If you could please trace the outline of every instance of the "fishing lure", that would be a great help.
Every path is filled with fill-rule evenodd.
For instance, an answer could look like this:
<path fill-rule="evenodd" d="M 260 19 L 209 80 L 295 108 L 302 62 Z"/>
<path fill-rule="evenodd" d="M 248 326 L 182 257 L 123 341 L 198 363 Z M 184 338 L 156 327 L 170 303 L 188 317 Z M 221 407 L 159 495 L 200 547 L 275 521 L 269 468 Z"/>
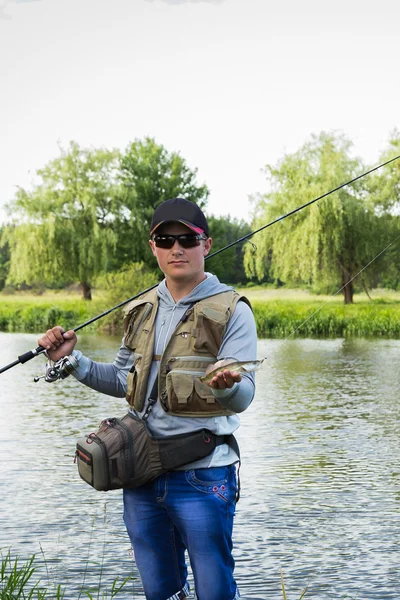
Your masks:
<path fill-rule="evenodd" d="M 264 363 L 265 357 L 264 359 L 249 361 L 238 361 L 222 365 L 214 369 L 206 375 L 199 377 L 199 381 L 203 383 L 208 383 L 220 372 L 224 370 L 228 370 L 235 374 L 250 373 L 248 372 L 256 371 L 261 368 L 263 361 Z"/>

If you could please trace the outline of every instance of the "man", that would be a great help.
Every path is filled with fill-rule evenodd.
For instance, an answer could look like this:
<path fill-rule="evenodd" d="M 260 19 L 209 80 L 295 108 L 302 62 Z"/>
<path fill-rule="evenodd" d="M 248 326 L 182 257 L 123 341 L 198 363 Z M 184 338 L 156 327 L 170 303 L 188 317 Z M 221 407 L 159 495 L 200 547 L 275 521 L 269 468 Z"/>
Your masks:
<path fill-rule="evenodd" d="M 74 350 L 77 339 L 74 331 L 64 332 L 59 326 L 50 330 L 38 340 L 53 361 L 72 353 L 80 361 L 74 377 L 92 388 L 110 395 L 126 397 L 133 411 L 147 422 L 152 433 L 157 436 L 183 434 L 207 428 L 223 440 L 207 458 L 162 475 L 152 482 L 135 489 L 123 489 L 124 519 L 131 541 L 147 600 L 183 600 L 189 596 L 185 550 L 188 554 L 194 577 L 196 593 L 199 600 L 233 600 L 240 597 L 233 573 L 232 532 L 237 490 L 236 466 L 239 459 L 231 434 L 240 426 L 237 414 L 249 407 L 254 395 L 254 374 L 240 375 L 229 370 L 229 361 L 256 359 L 256 329 L 253 315 L 247 301 L 204 269 L 204 259 L 210 252 L 212 240 L 209 236 L 207 220 L 197 205 L 185 199 L 177 198 L 162 203 L 153 214 L 150 236 L 151 249 L 165 278 L 157 288 L 129 304 L 126 310 L 123 343 L 113 364 L 96 363 Z M 206 387 L 197 377 L 220 367 Z M 150 397 L 156 398 L 155 404 L 149 401 Z"/>

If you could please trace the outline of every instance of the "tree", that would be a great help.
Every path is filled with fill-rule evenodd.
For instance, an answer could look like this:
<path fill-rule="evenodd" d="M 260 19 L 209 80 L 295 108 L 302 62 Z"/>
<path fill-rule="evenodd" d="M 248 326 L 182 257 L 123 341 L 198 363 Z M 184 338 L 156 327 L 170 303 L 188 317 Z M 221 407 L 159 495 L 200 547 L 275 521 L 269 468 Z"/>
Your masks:
<path fill-rule="evenodd" d="M 0 227 L 0 292 L 4 288 L 8 274 L 9 270 L 10 258 L 10 251 L 8 242 L 6 240 L 5 227 Z"/>
<path fill-rule="evenodd" d="M 78 280 L 82 288 L 84 299 L 91 299 L 92 283 L 99 273 L 106 270 L 116 243 L 115 235 L 112 229 L 113 215 L 118 186 L 117 181 L 118 151 L 81 149 L 76 142 L 71 142 L 66 150 L 60 147 L 60 156 L 50 162 L 37 173 L 42 181 L 30 191 L 19 189 L 14 199 L 8 207 L 16 226 L 8 229 L 7 240 L 10 246 L 11 257 L 8 281 L 15 284 L 26 283 L 33 284 L 39 281 L 51 285 L 60 280 Z"/>
<path fill-rule="evenodd" d="M 383 169 L 377 172 L 369 179 L 368 188 L 371 202 L 379 214 L 383 214 L 400 215 L 400 160 L 392 162 Z M 389 147 L 380 155 L 380 164 L 400 155 L 400 132 L 396 129 L 391 132 L 389 139 Z"/>
<path fill-rule="evenodd" d="M 392 244 L 382 258 L 385 265 L 382 280 L 384 286 L 399 289 L 400 285 L 400 240 L 396 238 L 400 237 L 400 159 L 391 163 L 373 174 L 368 180 L 369 202 L 375 212 L 379 217 L 384 226 L 386 240 L 396 242 Z M 390 133 L 387 149 L 380 155 L 379 162 L 382 163 L 394 158 L 400 156 L 400 132 L 396 129 Z"/>
<path fill-rule="evenodd" d="M 245 273 L 243 261 L 245 243 L 241 243 L 233 246 L 219 255 L 206 262 L 206 270 L 211 272 L 216 275 L 222 280 L 234 284 L 245 282 L 247 278 Z M 232 219 L 229 215 L 224 217 L 208 217 L 208 221 L 210 232 L 213 242 L 211 254 L 246 235 L 251 231 L 249 224 L 242 220 Z"/>
<path fill-rule="evenodd" d="M 320 289 L 343 288 L 344 303 L 353 302 L 353 278 L 375 255 L 382 244 L 379 238 L 383 227 L 376 213 L 367 203 L 364 180 L 359 180 L 290 217 L 259 234 L 256 239 L 257 253 L 247 247 L 245 258 L 246 271 L 248 275 L 255 275 L 260 279 L 269 267 L 273 276 L 285 282 L 310 285 Z M 322 133 L 314 137 L 294 154 L 286 155 L 275 167 L 267 165 L 266 170 L 271 186 L 271 193 L 257 198 L 254 229 L 283 215 L 362 173 L 363 167 L 360 160 L 350 157 L 351 142 L 341 135 Z M 362 273 L 365 286 L 376 280 L 379 265 L 374 264 Z"/>
<path fill-rule="evenodd" d="M 158 144 L 151 138 L 146 138 L 142 141 L 136 140 L 129 145 L 120 160 L 121 193 L 118 200 L 119 206 L 118 214 L 115 224 L 118 240 L 113 267 L 118 268 L 132 262 L 144 262 L 150 270 L 155 268 L 154 258 L 150 250 L 148 242 L 152 215 L 156 207 L 165 200 L 176 197 L 182 196 L 204 208 L 206 204 L 209 192 L 206 185 L 200 185 L 196 184 L 197 169 L 190 169 L 183 158 L 177 152 L 170 152 L 163 146 Z"/>

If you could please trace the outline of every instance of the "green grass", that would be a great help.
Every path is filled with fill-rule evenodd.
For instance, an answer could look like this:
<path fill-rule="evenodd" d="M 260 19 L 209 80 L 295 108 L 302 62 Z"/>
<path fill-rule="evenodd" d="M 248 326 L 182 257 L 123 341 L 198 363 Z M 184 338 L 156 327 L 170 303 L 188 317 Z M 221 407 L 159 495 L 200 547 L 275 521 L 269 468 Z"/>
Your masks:
<path fill-rule="evenodd" d="M 253 301 L 253 307 L 259 338 L 285 338 L 294 336 L 331 338 L 336 337 L 363 337 L 400 338 L 400 304 L 383 304 L 371 302 L 362 302 L 358 304 L 346 305 L 335 303 L 324 304 L 317 301 L 305 302 L 277 301 Z"/>
<path fill-rule="evenodd" d="M 6 295 L 0 294 L 0 331 L 22 332 L 41 332 L 57 324 L 69 329 L 77 326 L 107 309 L 101 296 L 91 302 L 85 301 L 76 294 L 48 293 L 36 296 L 32 294 L 17 293 L 12 295 Z M 92 331 L 97 329 L 98 325 L 90 325 Z"/>
<path fill-rule="evenodd" d="M 370 299 L 364 294 L 359 294 L 354 297 L 354 305 L 344 305 L 342 298 L 338 295 L 334 297 L 313 295 L 305 290 L 293 290 L 254 287 L 240 290 L 252 302 L 259 338 L 285 338 L 294 336 L 309 337 L 375 337 L 400 339 L 400 293 L 383 290 L 372 290 Z M 109 308 L 101 293 L 94 293 L 94 300 L 90 302 L 82 300 L 76 293 L 49 293 L 38 296 L 22 293 L 7 296 L 0 293 L 0 331 L 43 332 L 57 323 L 67 329 L 73 328 L 96 316 Z M 106 318 L 98 321 L 87 328 L 92 331 L 100 331 L 110 326 Z M 122 333 L 114 330 L 116 334 Z"/>
<path fill-rule="evenodd" d="M 61 600 L 65 597 L 66 589 L 63 585 L 50 582 L 47 586 L 43 584 L 41 580 L 34 582 L 34 576 L 36 569 L 34 565 L 35 557 L 34 555 L 23 563 L 18 557 L 12 558 L 9 550 L 6 555 L 1 555 L 0 574 L 0 600 Z M 122 591 L 123 593 L 126 584 L 134 578 L 130 576 L 122 580 L 115 579 L 109 589 L 100 589 L 90 590 L 84 589 L 84 583 L 79 594 L 79 599 L 83 596 L 92 600 L 106 600 L 118 597 Z"/>
<path fill-rule="evenodd" d="M 18 557 L 13 559 L 9 551 L 6 555 L 1 557 L 0 576 L 0 600 L 7 600 L 21 599 L 32 600 L 42 600 L 48 597 L 46 589 L 40 586 L 40 582 L 33 583 L 32 579 L 35 569 L 33 565 L 36 556 L 33 556 L 25 562 L 21 563 Z M 52 597 L 57 600 L 61 600 L 64 595 L 60 585 L 56 591 L 52 593 Z"/>
<path fill-rule="evenodd" d="M 0 600 L 63 600 L 66 593 L 66 587 L 60 584 L 55 584 L 48 587 L 43 586 L 41 581 L 33 581 L 35 570 L 34 562 L 36 557 L 34 555 L 25 562 L 21 562 L 19 558 L 12 558 L 9 550 L 6 555 L 1 555 L 0 574 Z M 79 599 L 83 596 L 92 600 L 105 600 L 118 598 L 121 592 L 126 593 L 124 589 L 127 583 L 132 580 L 132 577 L 128 577 L 122 580 L 115 580 L 111 585 L 111 589 L 104 589 L 88 590 L 84 589 L 84 583 L 79 594 Z M 281 570 L 280 576 L 281 582 L 282 596 L 283 600 L 288 600 L 284 578 Z M 306 595 L 308 586 L 302 591 L 298 600 L 303 600 Z"/>

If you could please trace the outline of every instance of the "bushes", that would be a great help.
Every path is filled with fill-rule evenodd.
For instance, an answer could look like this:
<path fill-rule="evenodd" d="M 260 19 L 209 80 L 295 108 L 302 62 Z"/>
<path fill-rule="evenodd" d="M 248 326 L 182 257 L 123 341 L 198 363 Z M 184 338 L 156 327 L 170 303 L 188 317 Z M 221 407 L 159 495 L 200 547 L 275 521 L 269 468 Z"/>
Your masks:
<path fill-rule="evenodd" d="M 105 303 L 109 308 L 117 305 L 127 299 L 133 297 L 143 291 L 153 286 L 160 280 L 157 276 L 154 271 L 150 271 L 145 267 L 144 263 L 134 263 L 110 274 L 98 281 L 105 290 Z M 123 309 L 118 309 L 101 320 L 98 325 L 99 329 L 112 333 L 121 333 L 122 329 Z"/>
<path fill-rule="evenodd" d="M 99 281 L 102 291 L 95 294 L 96 299 L 90 302 L 86 301 L 74 294 L 68 293 L 53 293 L 49 292 L 43 296 L 16 293 L 12 296 L 0 294 L 0 331 L 19 332 L 41 332 L 56 325 L 60 325 L 67 329 L 73 328 L 104 312 L 157 283 L 158 279 L 154 272 L 149 272 L 142 263 L 135 263 L 130 266 L 111 274 Z M 122 311 L 118 310 L 88 326 L 89 331 L 105 330 L 112 333 L 122 333 Z"/>
<path fill-rule="evenodd" d="M 302 337 L 347 337 L 356 336 L 369 337 L 400 338 L 400 305 L 396 303 L 392 304 L 384 304 L 372 302 L 349 305 L 334 303 L 324 305 L 318 302 L 266 301 L 253 301 L 253 308 L 257 326 L 258 338 L 284 338 L 294 335 Z"/>
<path fill-rule="evenodd" d="M 67 329 L 74 327 L 89 319 L 99 312 L 99 304 L 90 304 L 81 300 L 72 300 L 68 302 L 64 301 L 59 305 L 54 301 L 51 303 L 45 301 L 41 303 L 36 300 L 34 304 L 28 299 L 24 302 L 20 299 L 17 303 L 11 300 L 7 301 L 2 299 L 0 306 L 0 330 L 12 332 L 39 332 L 44 331 L 55 325 L 60 325 Z"/>
<path fill-rule="evenodd" d="M 395 338 L 400 340 L 400 303 L 394 301 L 388 302 L 378 298 L 372 301 L 364 301 L 345 306 L 340 300 L 325 302 L 310 298 L 306 300 L 252 300 L 252 304 L 259 338 L 284 338 L 295 335 L 301 337 L 349 337 L 353 336 Z M 0 330 L 14 332 L 41 332 L 57 324 L 69 329 L 79 325 L 155 283 L 155 276 L 147 274 L 136 268 L 122 272 L 112 278 L 109 283 L 110 292 L 101 299 L 88 302 L 74 296 L 54 295 L 50 301 L 48 297 L 19 296 L 7 297 L 0 295 Z M 89 331 L 105 331 L 120 334 L 122 330 L 122 311 L 118 310 L 88 326 Z"/>

